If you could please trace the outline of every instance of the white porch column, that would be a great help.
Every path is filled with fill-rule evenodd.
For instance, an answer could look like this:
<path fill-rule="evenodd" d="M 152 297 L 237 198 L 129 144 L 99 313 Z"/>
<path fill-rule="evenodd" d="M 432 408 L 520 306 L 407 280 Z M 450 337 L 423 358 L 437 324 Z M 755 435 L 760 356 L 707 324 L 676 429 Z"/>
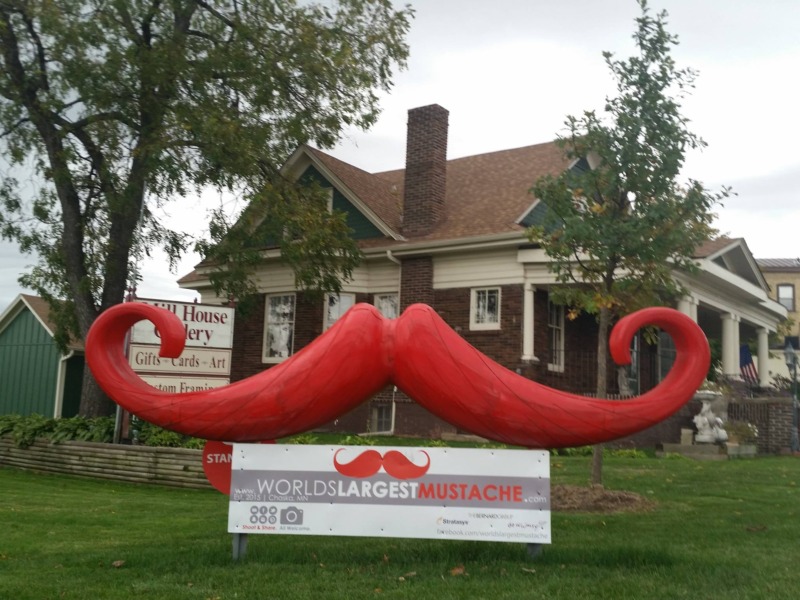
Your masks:
<path fill-rule="evenodd" d="M 739 334 L 739 328 L 740 316 L 730 313 L 726 313 L 721 316 L 722 324 L 722 367 L 723 375 L 730 377 L 740 377 L 739 358 L 739 347 L 740 343 Z"/>
<path fill-rule="evenodd" d="M 768 337 L 769 331 L 765 328 L 759 328 L 757 332 L 757 367 L 760 387 L 766 387 L 770 385 L 769 368 L 769 350 Z"/>
<path fill-rule="evenodd" d="M 698 304 L 698 300 L 691 296 L 686 296 L 678 301 L 677 310 L 682 313 L 690 317 L 693 321 L 697 322 Z"/>
<path fill-rule="evenodd" d="M 522 361 L 537 361 L 534 352 L 534 298 L 535 288 L 531 282 L 524 283 L 523 310 L 523 320 L 522 324 L 523 330 L 523 350 Z"/>

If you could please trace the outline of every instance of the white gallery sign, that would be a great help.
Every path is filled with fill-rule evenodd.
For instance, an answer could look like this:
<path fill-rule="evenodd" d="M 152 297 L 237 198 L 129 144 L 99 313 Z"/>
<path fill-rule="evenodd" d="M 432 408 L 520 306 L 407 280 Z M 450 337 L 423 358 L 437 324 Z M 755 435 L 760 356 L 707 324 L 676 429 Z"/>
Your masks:
<path fill-rule="evenodd" d="M 234 444 L 233 450 L 228 529 L 229 533 L 286 534 L 472 540 L 531 543 L 551 543 L 549 453 L 545 451 L 521 450 L 341 446 Z"/>
<path fill-rule="evenodd" d="M 183 321 L 186 334 L 186 347 L 195 347 L 232 348 L 234 315 L 235 309 L 231 307 L 160 300 L 144 299 L 135 300 L 169 310 L 178 316 Z M 147 320 L 136 323 L 132 329 L 131 338 L 131 343 L 152 344 L 160 344 L 160 337 L 153 323 Z"/>

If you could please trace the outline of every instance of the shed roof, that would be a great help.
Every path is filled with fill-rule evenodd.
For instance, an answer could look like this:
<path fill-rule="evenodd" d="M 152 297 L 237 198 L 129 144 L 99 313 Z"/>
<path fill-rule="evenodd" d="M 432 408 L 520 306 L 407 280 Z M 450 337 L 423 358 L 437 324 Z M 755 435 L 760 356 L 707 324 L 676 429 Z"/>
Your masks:
<path fill-rule="evenodd" d="M 47 302 L 42 298 L 37 296 L 26 294 L 19 294 L 16 299 L 12 302 L 0 316 L 0 332 L 6 328 L 21 311 L 27 308 L 36 318 L 51 337 L 53 337 L 56 330 L 56 325 L 50 317 L 50 308 Z M 73 340 L 68 346 L 69 350 L 82 352 L 84 349 L 84 340 Z"/>

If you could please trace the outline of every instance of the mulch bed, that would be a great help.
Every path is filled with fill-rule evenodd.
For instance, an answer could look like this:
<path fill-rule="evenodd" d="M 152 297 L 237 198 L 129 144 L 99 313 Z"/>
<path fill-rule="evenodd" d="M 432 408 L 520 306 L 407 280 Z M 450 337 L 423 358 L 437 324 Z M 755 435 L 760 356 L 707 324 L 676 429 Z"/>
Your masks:
<path fill-rule="evenodd" d="M 630 512 L 640 512 L 652 510 L 656 503 L 632 492 L 613 490 L 608 490 L 599 485 L 589 486 L 556 485 L 551 487 L 551 509 L 556 512 L 580 512 L 603 513 Z"/>

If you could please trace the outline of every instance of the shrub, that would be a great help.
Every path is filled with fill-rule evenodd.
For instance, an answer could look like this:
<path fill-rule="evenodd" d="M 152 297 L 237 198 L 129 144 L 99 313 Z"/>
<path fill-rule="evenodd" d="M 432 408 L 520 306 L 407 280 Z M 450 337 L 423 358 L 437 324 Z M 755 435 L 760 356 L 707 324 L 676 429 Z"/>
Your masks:
<path fill-rule="evenodd" d="M 0 416 L 0 435 L 10 434 L 16 446 L 23 448 L 29 447 L 38 438 L 47 439 L 52 445 L 68 441 L 80 441 L 106 443 L 113 441 L 115 426 L 115 417 L 100 417 L 87 419 L 80 416 L 56 419 L 37 414 L 24 416 L 15 414 Z M 131 428 L 138 442 L 150 446 L 181 447 L 201 449 L 206 441 L 169 431 L 133 417 L 131 424 Z"/>
<path fill-rule="evenodd" d="M 52 433 L 49 437 L 51 443 L 56 444 L 65 441 L 73 440 L 90 442 L 107 443 L 112 442 L 115 428 L 115 417 L 98 417 L 88 419 L 76 416 L 71 418 L 53 419 L 53 428 Z"/>
<path fill-rule="evenodd" d="M 729 420 L 724 424 L 724 428 L 727 432 L 729 441 L 750 444 L 756 443 L 758 438 L 758 428 L 753 424 L 747 421 Z"/>
<path fill-rule="evenodd" d="M 590 456 L 593 451 L 592 446 L 582 446 L 580 447 L 572 447 L 556 449 L 551 450 L 551 454 L 555 456 Z"/>
<path fill-rule="evenodd" d="M 364 446 L 369 446 L 376 445 L 376 441 L 372 437 L 353 435 L 348 435 L 341 440 L 341 445 Z"/>
<path fill-rule="evenodd" d="M 194 448 L 198 449 L 204 446 L 205 440 L 185 435 L 159 427 L 134 416 L 131 421 L 131 431 L 133 436 L 134 442 L 143 445 L 153 447 L 171 447 Z"/>
<path fill-rule="evenodd" d="M 299 434 L 291 437 L 283 441 L 283 443 L 291 444 L 304 445 L 313 445 L 319 443 L 319 438 L 312 433 L 308 432 L 307 433 Z"/>
<path fill-rule="evenodd" d="M 0 423 L 0 435 L 10 433 L 16 445 L 21 448 L 25 448 L 33 444 L 37 438 L 44 437 L 49 437 L 53 430 L 54 426 L 54 419 L 50 419 L 38 414 L 27 415 L 29 416 L 13 415 L 6 415 L 2 417 L 2 423 Z"/>
<path fill-rule="evenodd" d="M 627 448 L 625 449 L 610 449 L 608 452 L 610 456 L 621 458 L 630 458 L 639 459 L 648 458 L 648 455 L 645 451 L 633 448 Z"/>

